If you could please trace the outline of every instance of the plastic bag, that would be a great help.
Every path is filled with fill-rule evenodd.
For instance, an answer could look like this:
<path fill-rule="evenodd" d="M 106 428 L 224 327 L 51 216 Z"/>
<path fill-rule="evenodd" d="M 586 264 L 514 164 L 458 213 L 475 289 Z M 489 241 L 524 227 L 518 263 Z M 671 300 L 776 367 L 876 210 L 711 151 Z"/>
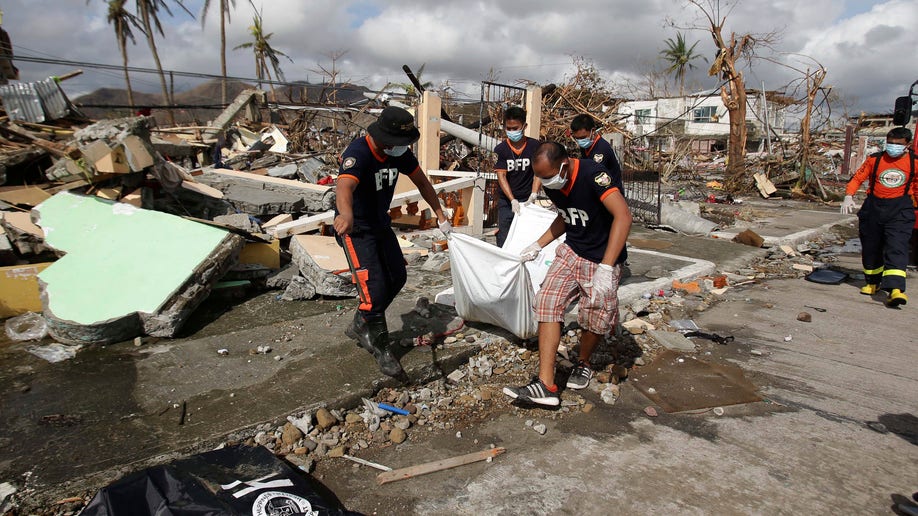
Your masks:
<path fill-rule="evenodd" d="M 41 340 L 48 335 L 48 326 L 43 316 L 37 313 L 29 312 L 22 315 L 8 319 L 5 324 L 5 331 L 9 338 L 15 341 Z"/>
<path fill-rule="evenodd" d="M 266 516 L 271 515 L 359 515 L 343 508 L 333 493 L 304 472 L 295 470 L 277 458 L 267 448 L 238 445 L 193 456 L 164 465 L 152 467 L 129 475 L 100 490 L 80 514 L 84 516 L 126 516 L 162 514 L 201 515 L 209 514 Z"/>
<path fill-rule="evenodd" d="M 534 298 L 555 256 L 555 249 L 562 239 L 557 240 L 542 250 L 536 260 L 522 263 L 519 252 L 540 237 L 551 224 L 556 216 L 553 212 L 533 205 L 523 205 L 519 216 L 515 217 L 503 249 L 463 234 L 453 233 L 450 237 L 450 258 L 456 311 L 465 320 L 489 323 L 507 329 L 519 338 L 529 338 L 537 335 L 537 322 L 534 316 L 533 306 Z"/>

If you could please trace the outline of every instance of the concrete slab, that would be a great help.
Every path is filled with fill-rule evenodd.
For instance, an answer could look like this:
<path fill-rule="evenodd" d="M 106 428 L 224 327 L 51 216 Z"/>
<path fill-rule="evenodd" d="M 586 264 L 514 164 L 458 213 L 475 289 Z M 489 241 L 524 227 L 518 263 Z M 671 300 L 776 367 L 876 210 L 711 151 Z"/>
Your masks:
<path fill-rule="evenodd" d="M 678 332 L 669 332 L 661 330 L 648 330 L 647 332 L 657 343 L 666 348 L 674 351 L 691 352 L 695 351 L 694 343 Z"/>
<path fill-rule="evenodd" d="M 46 235 L 46 243 L 67 254 L 39 274 L 44 312 L 52 335 L 63 342 L 74 343 L 117 342 L 143 333 L 159 336 L 173 336 L 193 310 L 208 294 L 212 286 L 234 263 L 244 242 L 241 237 L 178 217 L 96 198 L 61 192 L 32 210 Z"/>

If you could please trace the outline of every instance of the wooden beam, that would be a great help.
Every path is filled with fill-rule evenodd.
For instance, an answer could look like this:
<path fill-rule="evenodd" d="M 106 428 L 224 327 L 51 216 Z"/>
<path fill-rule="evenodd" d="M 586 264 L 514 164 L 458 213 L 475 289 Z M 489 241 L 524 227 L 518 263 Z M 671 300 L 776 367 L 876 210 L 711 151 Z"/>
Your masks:
<path fill-rule="evenodd" d="M 334 211 L 330 210 L 325 212 L 310 216 L 286 223 L 279 224 L 268 232 L 276 238 L 283 238 L 318 229 L 321 223 L 330 224 L 334 218 Z M 476 177 L 473 173 L 465 177 L 454 179 L 432 185 L 437 193 L 455 191 L 473 187 L 476 183 Z M 393 197 L 390 208 L 421 200 L 422 198 L 418 190 L 413 190 L 397 194 Z M 432 171 L 430 175 L 436 175 L 436 171 Z"/>
<path fill-rule="evenodd" d="M 486 460 L 492 458 L 505 452 L 505 448 L 499 447 L 491 449 L 422 464 L 381 473 L 377 477 L 377 483 L 381 485 L 387 483 L 406 479 L 463 465 Z"/>

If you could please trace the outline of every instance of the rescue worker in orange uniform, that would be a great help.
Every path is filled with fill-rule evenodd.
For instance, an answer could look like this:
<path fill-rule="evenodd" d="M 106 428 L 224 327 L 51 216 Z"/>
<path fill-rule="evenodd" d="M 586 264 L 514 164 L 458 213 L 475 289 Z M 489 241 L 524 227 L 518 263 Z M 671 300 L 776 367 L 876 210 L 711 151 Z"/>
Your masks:
<path fill-rule="evenodd" d="M 867 181 L 867 197 L 858 213 L 859 223 L 859 236 L 862 247 L 862 259 L 866 284 L 861 290 L 861 294 L 872 295 L 881 290 L 889 292 L 885 304 L 892 307 L 906 304 L 908 299 L 906 293 L 906 272 L 909 256 L 909 242 L 916 218 L 913 197 L 918 195 L 918 183 L 914 179 L 916 167 L 916 154 L 908 148 L 913 134 L 906 128 L 898 126 L 887 133 L 885 151 L 870 155 L 857 171 L 847 185 L 841 213 L 852 213 L 856 207 L 853 197 L 863 182 Z"/>

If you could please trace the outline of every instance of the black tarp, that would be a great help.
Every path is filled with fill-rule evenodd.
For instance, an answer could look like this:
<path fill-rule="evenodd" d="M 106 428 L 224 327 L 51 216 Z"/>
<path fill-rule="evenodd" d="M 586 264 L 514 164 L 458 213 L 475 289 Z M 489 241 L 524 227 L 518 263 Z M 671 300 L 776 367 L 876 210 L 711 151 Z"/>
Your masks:
<path fill-rule="evenodd" d="M 129 475 L 100 490 L 82 512 L 81 516 L 190 516 L 243 515 L 262 516 L 315 515 L 359 515 L 343 508 L 335 496 L 306 473 L 293 468 L 265 448 L 237 445 L 193 456 L 164 465 L 149 468 Z"/>

